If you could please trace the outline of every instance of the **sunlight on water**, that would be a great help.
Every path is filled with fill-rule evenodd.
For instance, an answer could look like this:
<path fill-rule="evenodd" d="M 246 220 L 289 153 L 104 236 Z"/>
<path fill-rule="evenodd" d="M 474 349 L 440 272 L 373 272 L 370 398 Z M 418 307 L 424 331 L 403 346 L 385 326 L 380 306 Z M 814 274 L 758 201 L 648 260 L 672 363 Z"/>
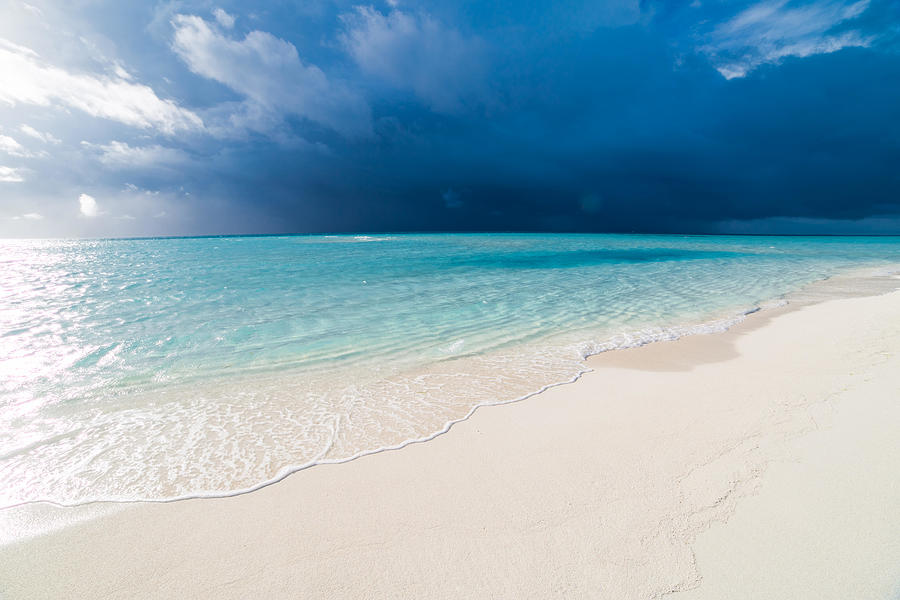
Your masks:
<path fill-rule="evenodd" d="M 900 264 L 900 241 L 895 238 L 753 238 L 729 237 L 529 235 L 374 235 L 0 242 L 0 506 L 43 498 L 69 504 L 98 499 L 160 499 L 247 489 L 304 465 L 340 459 L 434 435 L 478 405 L 512 400 L 578 376 L 589 353 L 728 326 L 745 311 L 808 283 L 852 268 Z"/>

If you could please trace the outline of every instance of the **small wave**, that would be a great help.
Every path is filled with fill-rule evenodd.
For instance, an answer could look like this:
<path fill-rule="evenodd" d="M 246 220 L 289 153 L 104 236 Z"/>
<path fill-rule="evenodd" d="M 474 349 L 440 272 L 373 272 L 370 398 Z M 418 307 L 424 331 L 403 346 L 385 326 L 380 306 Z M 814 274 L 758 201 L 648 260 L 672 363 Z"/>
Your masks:
<path fill-rule="evenodd" d="M 391 237 L 381 237 L 373 236 L 361 235 L 359 236 L 354 236 L 353 240 L 360 242 L 367 242 L 390 241 L 396 238 Z"/>
<path fill-rule="evenodd" d="M 71 463 L 84 465 L 87 470 L 106 467 L 123 472 L 104 474 L 109 479 L 140 482 L 144 490 L 125 491 L 119 481 L 100 493 L 91 492 L 97 485 L 66 490 L 67 475 L 54 474 L 59 491 L 34 494 L 37 489 L 54 487 L 33 475 L 24 478 L 30 491 L 23 496 L 7 489 L 7 507 L 39 501 L 68 507 L 98 502 L 171 502 L 185 499 L 228 497 L 252 492 L 277 482 L 291 474 L 321 464 L 336 464 L 430 440 L 450 430 L 454 424 L 469 419 L 479 408 L 519 402 L 557 386 L 572 383 L 591 370 L 584 360 L 591 355 L 699 334 L 708 334 L 725 331 L 762 307 L 754 307 L 729 317 L 692 325 L 650 328 L 617 334 L 598 341 L 515 349 L 503 355 L 458 358 L 466 362 L 447 366 L 445 371 L 430 371 L 374 383 L 375 389 L 353 384 L 342 393 L 347 405 L 339 412 L 324 414 L 318 424 L 309 421 L 309 409 L 282 416 L 284 420 L 272 421 L 272 415 L 288 409 L 284 403 L 269 407 L 255 399 L 261 385 L 248 381 L 236 387 L 252 390 L 243 404 L 233 403 L 217 410 L 215 401 L 167 402 L 141 413 L 131 410 L 118 415 L 97 414 L 97 421 L 84 430 L 73 453 L 55 458 L 62 468 Z M 250 485 L 228 485 L 253 478 L 253 473 L 271 464 L 273 449 L 317 430 L 321 432 L 291 451 L 296 456 L 304 454 L 310 458 L 278 467 L 271 476 Z M 199 486 L 189 477 L 164 494 L 154 475 L 173 477 L 179 471 L 207 473 L 199 478 L 216 487 Z M 366 416 L 368 410 L 382 421 L 375 431 L 395 430 L 392 442 L 370 446 L 364 433 L 372 428 L 372 415 Z M 263 442 L 253 431 L 260 426 L 266 431 L 283 430 L 282 441 Z M 161 455 L 154 449 L 178 439 L 184 445 Z M 266 384 L 274 390 L 294 385 L 285 377 Z M 160 459 L 178 458 L 179 463 L 146 465 L 152 455 Z M 264 446 L 263 455 L 246 454 L 255 439 Z M 428 426 L 427 415 L 432 411 L 449 416 Z M 456 340 L 447 350 L 458 353 L 464 346 L 464 340 Z M 95 441 L 119 429 L 104 448 Z M 133 446 L 138 431 L 150 445 Z M 390 399 L 390 408 L 368 399 Z M 387 413 L 403 415 L 403 420 L 392 422 Z M 207 392 L 207 396 L 228 395 L 214 389 Z M 122 454 L 122 444 L 132 439 L 126 454 Z M 105 458 L 100 466 L 93 464 L 97 455 Z M 322 405 L 312 405 L 310 411 L 322 411 Z M 76 479 L 84 479 L 84 473 L 72 473 Z"/>
<path fill-rule="evenodd" d="M 133 259 L 118 264 L 107 288 L 87 278 L 83 299 L 63 289 L 50 298 L 64 324 L 67 343 L 60 351 L 50 318 L 36 331 L 21 328 L 48 299 L 46 281 L 68 281 L 69 263 L 36 271 L 23 262 L 19 279 L 32 309 L 2 314 L 14 337 L 0 337 L 6 348 L 29 348 L 19 336 L 40 350 L 2 362 L 7 393 L 0 401 L 21 411 L 0 411 L 0 449 L 12 450 L 0 458 L 0 504 L 45 501 L 71 505 L 102 501 L 167 501 L 195 497 L 222 497 L 253 491 L 315 464 L 335 463 L 432 439 L 471 415 L 479 407 L 515 402 L 577 379 L 588 370 L 587 357 L 603 352 L 726 330 L 756 311 L 786 304 L 785 297 L 704 322 L 689 324 L 687 315 L 710 314 L 755 298 L 772 296 L 837 268 L 818 264 L 762 263 L 755 254 L 674 261 L 669 253 L 548 255 L 546 241 L 514 238 L 439 238 L 416 247 L 425 255 L 416 263 L 407 242 L 360 247 L 297 248 L 297 244 L 362 243 L 393 240 L 394 236 L 343 236 L 260 240 L 267 252 L 228 254 L 205 241 L 215 277 L 204 278 L 196 269 L 148 271 L 135 288 Z M 104 270 L 111 259 L 129 254 L 101 252 L 93 257 Z M 515 247 L 512 263 L 480 260 L 508 252 Z M 455 257 L 480 257 L 476 265 L 462 264 Z M 516 272 L 487 267 L 515 263 Z"/>
<path fill-rule="evenodd" d="M 392 241 L 396 239 L 394 236 L 380 236 L 358 235 L 352 236 L 328 235 L 318 238 L 328 243 L 337 244 L 345 243 L 347 244 L 358 243 L 379 242 Z"/>

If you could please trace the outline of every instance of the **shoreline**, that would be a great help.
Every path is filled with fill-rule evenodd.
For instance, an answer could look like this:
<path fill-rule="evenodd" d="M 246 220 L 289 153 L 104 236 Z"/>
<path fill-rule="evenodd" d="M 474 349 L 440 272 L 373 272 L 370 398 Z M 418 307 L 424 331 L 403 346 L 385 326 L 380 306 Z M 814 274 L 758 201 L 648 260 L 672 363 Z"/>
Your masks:
<path fill-rule="evenodd" d="M 844 297 L 862 297 L 877 294 L 900 287 L 900 275 L 896 275 L 899 265 L 885 265 L 878 267 L 857 267 L 808 283 L 793 291 L 761 301 L 750 307 L 738 307 L 712 315 L 697 323 L 679 323 L 617 333 L 598 342 L 580 342 L 582 357 L 576 371 L 565 379 L 544 384 L 537 382 L 538 388 L 516 397 L 472 404 L 462 416 L 452 418 L 445 422 L 436 430 L 392 444 L 360 450 L 349 456 L 330 458 L 331 444 L 307 462 L 283 467 L 271 477 L 248 486 L 224 491 L 202 490 L 167 497 L 131 498 L 86 498 L 72 503 L 45 498 L 26 501 L 0 507 L 0 524 L 4 523 L 3 512 L 28 505 L 45 505 L 60 508 L 95 507 L 150 503 L 172 503 L 186 500 L 228 498 L 256 492 L 269 486 L 277 484 L 292 475 L 317 466 L 343 464 L 368 456 L 402 449 L 412 445 L 429 442 L 447 433 L 457 424 L 467 421 L 480 409 L 526 401 L 555 388 L 575 383 L 592 370 L 589 363 L 597 356 L 631 350 L 692 337 L 723 334 L 738 326 L 743 325 L 748 318 L 754 321 L 785 311 L 796 310 L 807 305 Z M 0 534 L 0 545 L 13 541 L 14 536 Z"/>
<path fill-rule="evenodd" d="M 853 376 L 832 374 L 854 364 L 857 371 L 883 368 L 852 354 L 872 350 L 896 353 L 900 340 L 896 325 L 880 338 L 872 328 L 875 317 L 898 316 L 899 294 L 784 307 L 756 313 L 723 334 L 690 336 L 671 342 L 600 354 L 587 359 L 592 370 L 575 383 L 475 414 L 427 444 L 414 444 L 396 452 L 372 454 L 341 465 L 322 465 L 251 494 L 217 499 L 186 500 L 168 504 L 123 504 L 113 512 L 0 548 L 0 590 L 13 598 L 50 597 L 49 589 L 102 597 L 144 597 L 152 592 L 137 577 L 166 583 L 169 592 L 220 597 L 240 596 L 240 589 L 311 596 L 360 595 L 365 588 L 374 590 L 372 597 L 415 594 L 449 598 L 453 589 L 525 597 L 602 592 L 602 597 L 650 597 L 696 587 L 699 573 L 691 545 L 714 522 L 728 519 L 740 499 L 757 490 L 767 468 L 792 440 L 816 429 L 808 421 L 811 407 L 853 385 Z M 23 520 L 84 512 L 87 508 L 54 508 L 18 507 Z M 450 567 L 468 573 L 451 590 L 441 586 Z M 97 573 L 97 564 L 70 564 L 74 555 L 89 563 L 100 555 L 112 561 Z M 342 557 L 336 565 L 312 555 Z M 247 550 L 235 564 L 233 547 Z M 735 381 L 743 381 L 748 390 L 732 391 Z M 650 439 L 663 450 L 655 453 L 646 447 Z M 486 577 L 491 569 L 498 570 L 500 582 Z M 136 535 L 150 543 L 135 547 Z M 473 547 L 473 538 L 492 551 Z M 753 376 L 761 367 L 770 377 Z M 50 577 L 55 566 L 63 575 Z M 810 335 L 798 340 L 797 330 Z"/>

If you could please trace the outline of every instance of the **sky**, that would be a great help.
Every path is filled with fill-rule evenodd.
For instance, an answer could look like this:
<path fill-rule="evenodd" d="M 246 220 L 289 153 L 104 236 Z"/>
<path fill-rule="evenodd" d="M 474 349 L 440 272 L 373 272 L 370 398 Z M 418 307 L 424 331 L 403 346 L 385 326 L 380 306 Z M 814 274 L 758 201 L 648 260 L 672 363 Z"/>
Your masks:
<path fill-rule="evenodd" d="M 209 1 L 0 0 L 0 237 L 187 235 L 245 233 L 401 231 L 559 231 L 741 233 L 900 233 L 900 0 L 827 0 L 559 1 L 389 0 L 369 4 L 336 0 Z"/>

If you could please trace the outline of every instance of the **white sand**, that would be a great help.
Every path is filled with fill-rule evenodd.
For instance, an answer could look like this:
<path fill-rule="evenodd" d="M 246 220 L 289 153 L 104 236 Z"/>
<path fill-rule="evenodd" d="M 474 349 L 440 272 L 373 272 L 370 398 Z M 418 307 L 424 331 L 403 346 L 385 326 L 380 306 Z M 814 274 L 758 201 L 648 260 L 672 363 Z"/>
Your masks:
<path fill-rule="evenodd" d="M 838 398 L 810 411 L 821 428 L 792 442 L 786 459 L 769 465 L 758 494 L 743 500 L 725 526 L 715 525 L 693 544 L 704 577 L 703 584 L 692 592 L 677 595 L 678 600 L 746 599 L 789 600 L 812 598 L 819 600 L 876 599 L 900 600 L 900 414 L 900 373 L 895 359 L 859 376 L 864 381 L 842 392 Z"/>
<path fill-rule="evenodd" d="M 0 596 L 4 598 L 410 598 L 651 598 L 686 589 L 675 598 L 895 598 L 900 584 L 900 491 L 900 292 L 884 296 L 832 301 L 798 310 L 753 317 L 731 331 L 594 357 L 594 371 L 572 385 L 559 387 L 520 403 L 483 409 L 436 440 L 342 464 L 315 467 L 257 492 L 235 498 L 138 505 L 0 548 Z M 75 518 L 81 510 L 30 506 L 7 511 L 6 524 Z"/>

